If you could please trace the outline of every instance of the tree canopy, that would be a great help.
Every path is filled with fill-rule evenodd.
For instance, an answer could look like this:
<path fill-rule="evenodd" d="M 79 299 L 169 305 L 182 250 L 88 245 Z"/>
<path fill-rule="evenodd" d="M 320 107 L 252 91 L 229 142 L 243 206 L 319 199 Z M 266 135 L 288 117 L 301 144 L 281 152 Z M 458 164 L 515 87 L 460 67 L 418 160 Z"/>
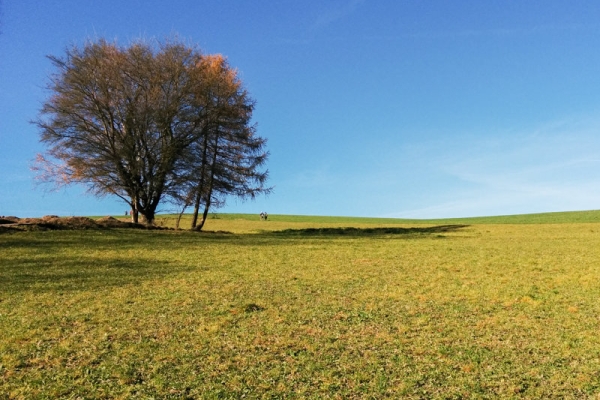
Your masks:
<path fill-rule="evenodd" d="M 123 47 L 102 40 L 67 49 L 65 57 L 49 57 L 57 71 L 51 78 L 48 87 L 52 95 L 44 102 L 37 122 L 42 141 L 47 147 L 45 154 L 38 155 L 35 166 L 40 180 L 61 185 L 83 183 L 97 196 L 115 195 L 127 202 L 132 210 L 135 223 L 140 213 L 146 223 L 152 223 L 159 203 L 164 200 L 186 207 L 194 204 L 193 227 L 202 228 L 197 223 L 198 211 L 203 208 L 203 222 L 211 205 L 221 205 L 229 194 L 245 198 L 270 191 L 264 186 L 269 172 L 261 170 L 267 159 L 266 140 L 256 135 L 256 128 L 251 122 L 254 103 L 235 72 L 221 55 L 204 55 L 198 50 L 179 43 L 164 43 L 154 46 L 142 42 Z"/>

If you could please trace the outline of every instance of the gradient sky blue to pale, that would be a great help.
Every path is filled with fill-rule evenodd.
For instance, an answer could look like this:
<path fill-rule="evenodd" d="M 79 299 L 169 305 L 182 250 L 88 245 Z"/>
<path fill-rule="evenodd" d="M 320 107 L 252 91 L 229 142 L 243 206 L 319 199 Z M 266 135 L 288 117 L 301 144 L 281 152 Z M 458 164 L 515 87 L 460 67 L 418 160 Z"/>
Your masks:
<path fill-rule="evenodd" d="M 230 199 L 223 212 L 261 212 L 295 214 L 433 218 L 600 209 L 600 1 L 452 1 L 398 0 L 330 1 L 36 0 L 0 0 L 0 215 L 37 216 L 48 214 L 69 215 L 120 215 L 128 207 L 116 198 L 94 199 L 79 187 L 51 194 L 34 185 L 30 164 L 36 153 L 42 151 L 36 127 L 30 124 L 48 94 L 43 88 L 53 70 L 45 55 L 62 55 L 67 46 L 102 37 L 124 45 L 138 39 L 174 37 L 199 46 L 205 53 L 223 53 L 237 70 L 257 103 L 254 119 L 260 135 L 268 138 L 270 180 L 274 193 L 250 203 Z M 174 210 L 165 204 L 162 211 Z"/>

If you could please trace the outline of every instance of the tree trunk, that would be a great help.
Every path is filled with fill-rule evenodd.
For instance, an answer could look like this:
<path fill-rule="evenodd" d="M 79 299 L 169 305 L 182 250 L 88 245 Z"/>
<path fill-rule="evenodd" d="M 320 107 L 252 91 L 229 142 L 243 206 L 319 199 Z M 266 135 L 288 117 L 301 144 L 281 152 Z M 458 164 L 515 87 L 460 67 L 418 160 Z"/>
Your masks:
<path fill-rule="evenodd" d="M 130 204 L 131 206 L 131 215 L 132 223 L 136 223 L 137 225 L 138 221 L 139 215 L 137 202 L 135 198 L 134 198 Z"/>
<path fill-rule="evenodd" d="M 209 136 L 207 132 L 205 134 L 202 146 L 202 158 L 200 170 L 200 179 L 197 188 L 197 192 L 194 207 L 191 229 L 195 229 L 197 224 L 198 218 L 199 209 L 202 195 L 204 188 L 204 183 L 207 164 L 207 156 L 208 152 Z"/>
<path fill-rule="evenodd" d="M 197 224 L 199 210 L 201 198 L 201 189 L 199 189 L 196 195 L 196 197 L 194 205 L 194 210 L 191 225 L 191 229 L 195 229 Z"/>
<path fill-rule="evenodd" d="M 217 130 L 217 134 L 215 137 L 215 147 L 212 160 L 210 174 L 208 184 L 208 188 L 205 206 L 202 219 L 200 224 L 196 228 L 197 232 L 201 230 L 207 218 L 208 213 L 211 203 L 212 194 L 213 190 L 217 159 L 219 147 L 218 148 L 219 139 L 219 135 Z"/>
<path fill-rule="evenodd" d="M 208 198 L 205 205 L 202 218 L 199 224 L 195 229 L 198 231 L 201 231 L 204 225 L 208 215 L 209 209 L 211 202 L 210 203 L 210 198 Z"/>
<path fill-rule="evenodd" d="M 188 205 L 186 203 L 182 209 L 178 216 L 177 220 L 176 221 L 175 229 L 178 230 L 179 230 L 181 218 L 185 211 Z"/>
<path fill-rule="evenodd" d="M 153 225 L 155 217 L 155 211 L 152 209 L 148 209 L 140 212 L 142 215 L 142 221 L 147 225 Z"/>

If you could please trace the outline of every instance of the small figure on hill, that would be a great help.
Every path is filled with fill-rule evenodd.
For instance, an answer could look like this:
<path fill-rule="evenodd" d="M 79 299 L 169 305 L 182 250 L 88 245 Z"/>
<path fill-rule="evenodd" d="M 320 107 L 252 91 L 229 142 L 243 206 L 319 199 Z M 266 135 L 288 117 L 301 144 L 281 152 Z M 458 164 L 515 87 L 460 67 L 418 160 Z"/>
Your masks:
<path fill-rule="evenodd" d="M 268 214 L 267 213 L 263 211 L 263 212 L 260 213 L 260 216 L 261 220 L 262 220 L 266 221 L 268 217 Z"/>

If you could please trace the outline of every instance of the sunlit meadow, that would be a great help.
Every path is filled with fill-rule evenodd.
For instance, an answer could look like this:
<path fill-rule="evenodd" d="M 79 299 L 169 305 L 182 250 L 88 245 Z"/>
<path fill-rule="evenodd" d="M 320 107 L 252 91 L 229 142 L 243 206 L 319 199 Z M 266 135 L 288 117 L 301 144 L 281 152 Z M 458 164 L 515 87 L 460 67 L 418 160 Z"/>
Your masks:
<path fill-rule="evenodd" d="M 104 230 L 0 233 L 0 399 L 80 398 L 484 398 L 596 398 L 600 389 L 600 212 L 588 212 L 468 220 L 422 221 L 276 216 L 261 222 L 257 216 L 211 215 L 203 233 L 182 231 Z M 156 223 L 173 227 L 172 216 L 161 216 Z"/>

